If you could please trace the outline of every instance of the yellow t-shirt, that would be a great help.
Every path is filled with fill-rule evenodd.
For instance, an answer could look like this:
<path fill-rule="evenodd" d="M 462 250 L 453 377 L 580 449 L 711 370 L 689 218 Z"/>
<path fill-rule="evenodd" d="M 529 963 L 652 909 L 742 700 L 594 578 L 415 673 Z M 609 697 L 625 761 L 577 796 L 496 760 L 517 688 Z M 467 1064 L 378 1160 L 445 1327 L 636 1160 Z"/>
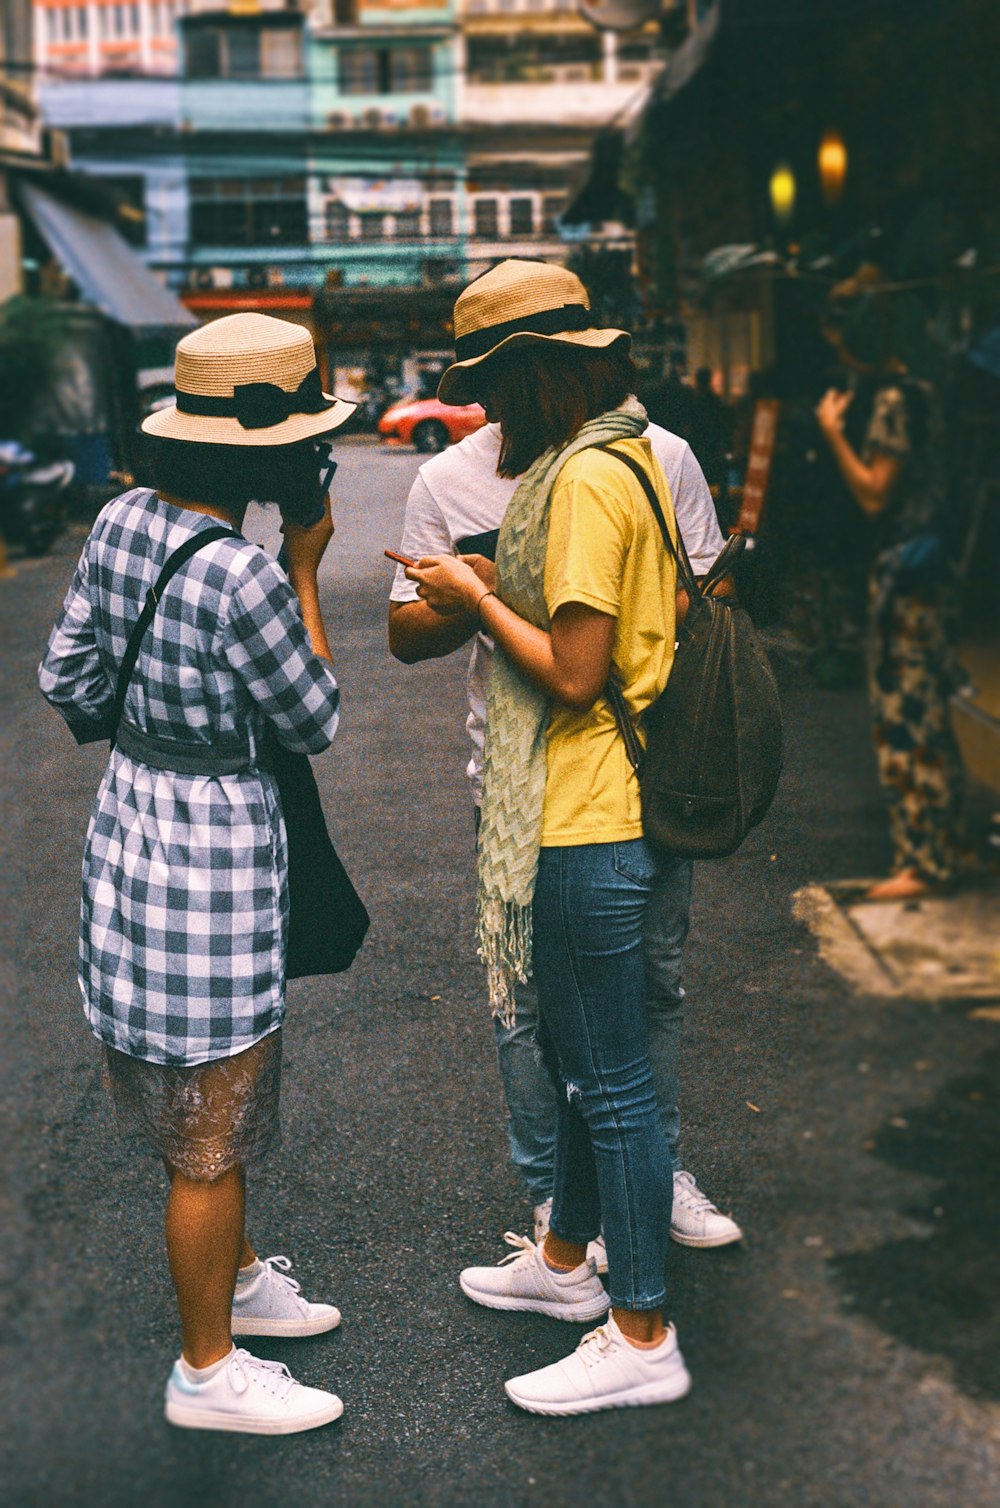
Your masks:
<path fill-rule="evenodd" d="M 588 605 L 617 619 L 612 662 L 634 719 L 658 697 L 668 679 L 674 655 L 676 568 L 664 545 L 657 521 L 641 485 L 626 465 L 596 448 L 579 452 L 564 465 L 553 489 L 544 582 L 546 605 L 551 619 L 560 606 L 573 602 Z M 541 846 L 568 846 L 628 840 L 642 836 L 639 788 L 611 707 L 603 694 L 586 714 L 556 705 L 548 731 L 547 774 Z M 672 532 L 677 537 L 668 483 L 645 438 L 619 441 L 615 447 L 637 459 L 653 482 Z"/>

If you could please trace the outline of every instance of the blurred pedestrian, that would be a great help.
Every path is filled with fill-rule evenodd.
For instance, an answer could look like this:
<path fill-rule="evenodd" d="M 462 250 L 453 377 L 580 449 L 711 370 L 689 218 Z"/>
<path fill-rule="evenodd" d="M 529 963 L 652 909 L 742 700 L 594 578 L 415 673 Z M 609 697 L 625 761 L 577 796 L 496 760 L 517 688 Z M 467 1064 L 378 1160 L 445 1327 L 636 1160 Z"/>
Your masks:
<path fill-rule="evenodd" d="M 343 1406 L 335 1394 L 299 1385 L 283 1366 L 235 1349 L 231 1335 L 301 1336 L 327 1332 L 341 1321 L 335 1306 L 305 1302 L 283 1256 L 259 1260 L 244 1231 L 245 1169 L 268 1155 L 277 1141 L 288 912 L 286 839 L 278 791 L 264 752 L 270 735 L 287 749 L 317 753 L 331 744 L 340 701 L 318 597 L 317 569 L 333 532 L 327 495 L 321 520 L 309 529 L 291 523 L 292 507 L 319 503 L 325 490 L 317 438 L 349 418 L 351 406 L 321 392 L 311 338 L 300 327 L 256 314 L 220 319 L 182 339 L 177 351 L 177 403 L 146 418 L 153 486 L 128 490 L 105 506 L 91 531 L 40 668 L 40 686 L 80 742 L 116 739 L 95 801 L 84 852 L 79 974 L 86 1016 L 101 1044 L 119 1122 L 147 1138 L 167 1166 L 166 1245 L 180 1313 L 183 1349 L 167 1383 L 166 1417 L 184 1427 L 274 1435 L 309 1429 L 338 1418 Z M 239 532 L 249 499 L 284 500 L 288 574 Z M 145 602 L 154 609 L 121 701 L 116 699 L 120 668 Z M 183 549 L 190 555 L 166 584 L 159 578 Z"/>
<path fill-rule="evenodd" d="M 849 492 L 871 525 L 873 562 L 870 570 L 867 645 L 868 682 L 879 776 L 887 804 L 893 855 L 891 875 L 868 891 L 871 900 L 905 900 L 948 886 L 956 875 L 964 771 L 951 724 L 949 698 L 958 683 L 953 630 L 953 580 L 942 537 L 946 482 L 942 429 L 936 395 L 928 384 L 914 380 L 891 348 L 888 315 L 878 289 L 879 269 L 867 266 L 832 290 L 824 332 L 852 374 L 867 378 L 870 408 L 861 418 L 863 438 L 856 448 L 844 432 L 855 392 L 830 388 L 817 407 L 817 420 Z"/>
<path fill-rule="evenodd" d="M 680 1047 L 685 993 L 681 982 L 684 944 L 690 920 L 691 862 L 678 858 L 662 874 L 655 901 L 646 912 L 647 990 L 646 1002 L 650 1057 L 674 1174 L 673 1240 L 689 1247 L 715 1248 L 741 1239 L 738 1223 L 718 1210 L 684 1166 L 680 1149 L 680 1114 L 677 1107 Z M 437 554 L 476 554 L 478 567 L 493 585 L 489 562 L 495 553 L 497 534 L 520 478 L 500 474 L 501 426 L 494 421 L 422 465 L 408 496 L 400 552 L 414 559 Z M 537 1043 L 538 1004 L 532 980 L 519 987 L 516 1020 L 511 1026 L 494 1017 L 496 1050 L 506 1099 L 511 1156 L 534 1204 L 534 1241 L 543 1242 L 548 1227 L 553 1193 L 558 1089 L 539 1053 Z M 468 728 L 472 746 L 468 770 L 477 823 L 482 799 L 482 765 L 487 689 L 494 645 L 473 613 L 439 614 L 422 601 L 400 566 L 391 590 L 388 637 L 392 653 L 407 664 L 445 655 L 473 641 L 468 678 Z M 706 574 L 723 547 L 711 496 L 688 444 L 652 423 L 644 432 L 666 477 L 683 537 L 696 573 Z M 591 1248 L 600 1272 L 606 1271 L 607 1259 L 602 1238 Z M 588 297 L 581 283 L 572 284 L 576 301 Z"/>
<path fill-rule="evenodd" d="M 643 838 L 639 794 L 613 714 L 602 693 L 613 664 L 631 713 L 637 718 L 665 686 L 674 653 L 676 571 L 642 487 L 621 456 L 627 456 L 649 476 L 669 520 L 674 516 L 665 477 L 645 438 L 647 414 L 630 394 L 634 380 L 627 332 L 593 327 L 583 286 L 563 269 L 509 260 L 469 285 L 455 307 L 456 361 L 442 377 L 443 401 L 479 400 L 501 431 L 500 472 L 521 479 L 500 528 L 495 575 L 448 554 L 426 558 L 406 573 L 433 610 L 476 615 L 497 646 L 488 692 L 479 869 L 479 932 L 493 1011 L 511 1022 L 517 981 L 534 969 L 546 1047 L 560 1081 L 553 1204 L 544 1243 L 511 1237 L 520 1252 L 497 1267 L 465 1269 L 460 1280 L 466 1296 L 492 1309 L 530 1311 L 576 1322 L 598 1319 L 609 1306 L 588 1247 L 604 1226 L 612 1313 L 565 1361 L 507 1382 L 508 1397 L 528 1411 L 559 1415 L 677 1399 L 691 1386 L 673 1327 L 663 1326 L 664 1274 L 673 1192 L 671 1156 L 657 1106 L 648 1047 L 642 922 L 672 866 L 661 861 Z"/>
<path fill-rule="evenodd" d="M 663 358 L 659 379 L 643 387 L 641 396 L 650 422 L 690 442 L 693 419 L 694 392 L 684 380 L 685 362 L 683 351 L 670 348 Z"/>
<path fill-rule="evenodd" d="M 711 368 L 702 366 L 696 371 L 687 438 L 705 476 L 717 504 L 722 500 L 727 481 L 728 467 L 727 454 L 732 427 L 730 412 L 713 389 Z"/>

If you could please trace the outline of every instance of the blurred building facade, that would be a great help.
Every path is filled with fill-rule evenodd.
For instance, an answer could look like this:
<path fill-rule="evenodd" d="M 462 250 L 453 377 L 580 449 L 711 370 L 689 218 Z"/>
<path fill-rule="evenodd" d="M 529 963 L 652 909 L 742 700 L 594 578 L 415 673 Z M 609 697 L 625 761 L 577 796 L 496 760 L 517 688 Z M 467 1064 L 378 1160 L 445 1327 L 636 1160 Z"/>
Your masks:
<path fill-rule="evenodd" d="M 170 13 L 170 47 L 153 48 L 169 16 L 162 5 L 78 6 L 68 21 L 61 0 L 41 0 L 34 32 L 45 120 L 67 134 L 74 167 L 99 179 L 130 217 L 133 242 L 147 262 L 201 319 L 236 308 L 270 308 L 311 324 L 331 375 L 349 365 L 356 386 L 417 350 L 444 352 L 450 341 L 450 308 L 459 285 L 505 255 L 566 259 L 559 218 L 584 170 L 595 134 L 646 94 L 659 63 L 656 25 L 623 38 L 598 32 L 579 17 L 573 0 L 264 0 L 179 0 Z"/>

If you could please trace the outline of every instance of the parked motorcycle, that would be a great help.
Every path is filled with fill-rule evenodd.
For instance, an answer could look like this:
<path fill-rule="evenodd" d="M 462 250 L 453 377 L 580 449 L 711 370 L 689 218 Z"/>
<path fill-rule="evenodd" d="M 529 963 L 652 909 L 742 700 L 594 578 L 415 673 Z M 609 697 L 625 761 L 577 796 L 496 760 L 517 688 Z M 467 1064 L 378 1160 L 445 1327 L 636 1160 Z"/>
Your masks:
<path fill-rule="evenodd" d="M 15 441 L 0 442 L 0 528 L 8 544 L 21 546 L 28 555 L 37 556 L 46 552 L 63 528 L 63 495 L 73 480 L 75 468 L 72 462 L 64 460 L 45 462 L 39 460 L 34 453 Z"/>

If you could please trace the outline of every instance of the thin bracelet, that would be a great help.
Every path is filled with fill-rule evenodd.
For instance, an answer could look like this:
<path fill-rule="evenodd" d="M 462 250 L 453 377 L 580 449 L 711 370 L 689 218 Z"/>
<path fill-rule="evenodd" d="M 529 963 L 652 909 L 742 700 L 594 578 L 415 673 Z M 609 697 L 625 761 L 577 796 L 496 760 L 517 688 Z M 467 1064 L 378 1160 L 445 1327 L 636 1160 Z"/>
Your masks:
<path fill-rule="evenodd" d="M 482 622 L 482 612 L 481 614 L 482 604 L 489 596 L 497 597 L 496 591 L 490 590 L 482 595 L 478 601 L 477 606 L 477 616 L 481 624 Z"/>

